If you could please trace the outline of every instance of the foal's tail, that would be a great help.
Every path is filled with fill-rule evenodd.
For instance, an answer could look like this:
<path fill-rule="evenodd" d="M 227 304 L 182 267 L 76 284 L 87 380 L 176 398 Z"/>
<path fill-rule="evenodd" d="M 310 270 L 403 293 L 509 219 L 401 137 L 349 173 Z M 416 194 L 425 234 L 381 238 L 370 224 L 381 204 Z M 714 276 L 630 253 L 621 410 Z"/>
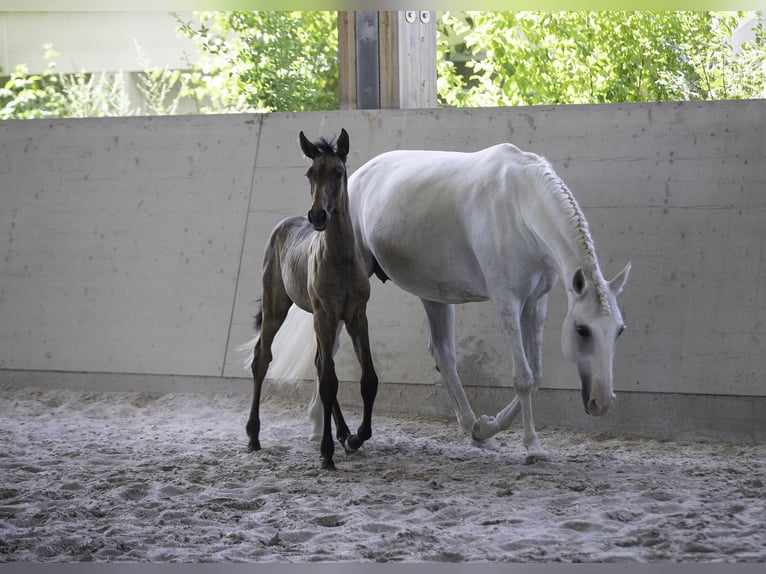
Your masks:
<path fill-rule="evenodd" d="M 309 369 L 313 367 L 317 349 L 316 339 L 313 324 L 313 316 L 296 305 L 292 305 L 272 344 L 272 359 L 265 377 L 278 384 L 296 384 L 305 378 Z M 250 371 L 253 362 L 255 346 L 260 336 L 262 313 L 260 310 L 256 317 L 255 329 L 256 333 L 252 340 L 238 347 L 237 351 L 246 354 L 242 361 L 243 369 Z"/>

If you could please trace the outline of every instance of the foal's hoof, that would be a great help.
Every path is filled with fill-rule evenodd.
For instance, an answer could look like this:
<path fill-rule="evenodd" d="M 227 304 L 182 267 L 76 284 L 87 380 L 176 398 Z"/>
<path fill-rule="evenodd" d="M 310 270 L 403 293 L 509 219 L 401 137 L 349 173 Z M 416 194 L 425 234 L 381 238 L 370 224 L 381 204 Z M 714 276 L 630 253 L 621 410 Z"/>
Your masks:
<path fill-rule="evenodd" d="M 364 441 L 360 439 L 357 435 L 351 435 L 345 443 L 343 443 L 347 454 L 352 454 L 358 451 Z"/>
<path fill-rule="evenodd" d="M 260 451 L 261 447 L 260 443 L 257 439 L 255 440 L 251 440 L 248 445 L 248 451 L 251 452 Z"/>
<path fill-rule="evenodd" d="M 334 461 L 331 459 L 326 459 L 322 461 L 321 468 L 323 470 L 331 471 L 335 471 L 336 467 Z"/>

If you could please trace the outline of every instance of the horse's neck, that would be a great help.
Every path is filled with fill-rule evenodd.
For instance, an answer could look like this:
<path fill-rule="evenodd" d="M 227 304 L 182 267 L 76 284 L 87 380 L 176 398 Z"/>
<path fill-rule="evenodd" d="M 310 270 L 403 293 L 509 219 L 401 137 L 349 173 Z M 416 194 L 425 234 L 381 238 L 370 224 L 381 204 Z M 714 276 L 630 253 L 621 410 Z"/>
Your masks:
<path fill-rule="evenodd" d="M 560 187 L 546 185 L 545 189 L 540 190 L 542 201 L 537 209 L 529 211 L 527 224 L 544 250 L 544 259 L 563 281 L 569 281 L 581 266 L 590 280 L 600 280 L 600 272 L 588 226 L 583 214 L 571 193 L 562 183 Z"/>

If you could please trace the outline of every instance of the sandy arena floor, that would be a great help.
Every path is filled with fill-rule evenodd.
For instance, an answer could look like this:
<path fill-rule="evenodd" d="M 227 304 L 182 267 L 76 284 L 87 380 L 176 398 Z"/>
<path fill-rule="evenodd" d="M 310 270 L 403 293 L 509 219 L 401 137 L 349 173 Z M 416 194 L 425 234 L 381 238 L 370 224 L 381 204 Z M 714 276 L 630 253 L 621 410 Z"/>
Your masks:
<path fill-rule="evenodd" d="M 524 466 L 520 429 L 500 435 L 489 448 L 477 448 L 459 433 L 454 420 L 376 414 L 373 438 L 354 456 L 336 453 L 336 473 L 320 472 L 318 446 L 306 440 L 310 429 L 304 406 L 268 398 L 262 409 L 264 451 L 248 454 L 244 429 L 250 402 L 245 395 L 102 393 L 0 386 L 0 561 L 200 561 L 291 562 L 335 561 L 474 562 L 631 561 L 766 562 L 766 445 L 666 442 L 587 434 L 550 428 L 539 429 L 551 461 Z M 359 413 L 346 408 L 350 426 L 358 425 Z"/>

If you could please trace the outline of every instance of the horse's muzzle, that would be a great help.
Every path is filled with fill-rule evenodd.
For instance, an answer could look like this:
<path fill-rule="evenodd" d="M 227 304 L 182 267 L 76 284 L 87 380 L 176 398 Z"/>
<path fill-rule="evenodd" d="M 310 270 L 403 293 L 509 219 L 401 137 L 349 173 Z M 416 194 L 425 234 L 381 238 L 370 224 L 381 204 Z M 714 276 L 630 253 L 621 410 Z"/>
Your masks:
<path fill-rule="evenodd" d="M 585 412 L 589 415 L 598 417 L 606 414 L 614 403 L 617 397 L 612 393 L 610 397 L 606 400 L 599 400 L 595 398 L 591 398 L 584 402 Z"/>

